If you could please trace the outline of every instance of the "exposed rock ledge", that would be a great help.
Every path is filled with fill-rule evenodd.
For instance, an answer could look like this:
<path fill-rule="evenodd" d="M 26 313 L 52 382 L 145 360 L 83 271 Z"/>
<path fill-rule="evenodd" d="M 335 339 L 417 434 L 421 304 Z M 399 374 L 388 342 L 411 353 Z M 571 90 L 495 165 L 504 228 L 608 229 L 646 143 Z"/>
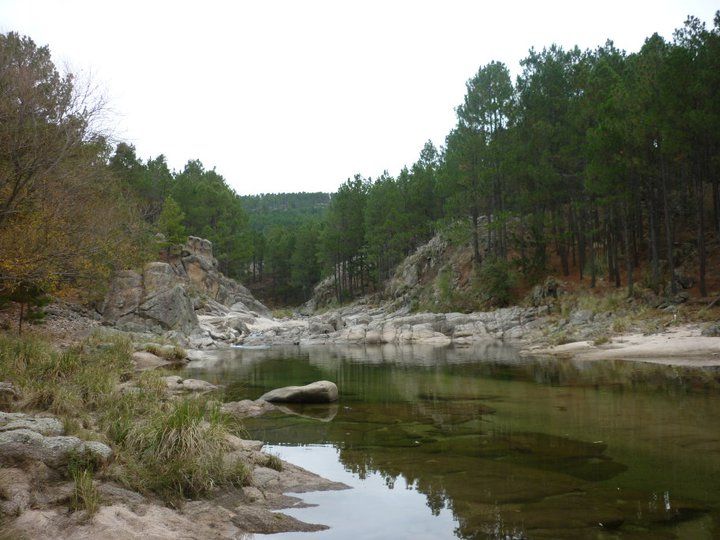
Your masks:
<path fill-rule="evenodd" d="M 346 485 L 328 480 L 287 462 L 282 462 L 282 472 L 268 467 L 269 457 L 261 451 L 263 443 L 227 436 L 231 451 L 227 458 L 243 460 L 250 468 L 250 486 L 241 489 L 217 492 L 207 500 L 188 502 L 180 509 L 168 508 L 158 501 L 128 490 L 108 481 L 93 481 L 104 504 L 89 520 L 83 512 L 68 513 L 67 504 L 73 494 L 73 483 L 61 472 L 70 457 L 86 451 L 101 461 L 107 461 L 111 456 L 110 448 L 99 442 L 90 442 L 63 435 L 62 423 L 54 417 L 12 413 L 0 413 L 0 514 L 4 527 L 0 532 L 2 538 L 30 538 L 38 540 L 73 539 L 123 539 L 144 540 L 244 538 L 246 534 L 297 531 L 318 531 L 328 528 L 323 525 L 306 523 L 275 511 L 289 506 L 298 507 L 305 503 L 284 493 L 347 489 Z"/>
<path fill-rule="evenodd" d="M 247 346 L 291 344 L 309 345 L 328 344 L 411 344 L 416 343 L 433 345 L 464 344 L 493 339 L 521 339 L 540 334 L 544 317 L 548 312 L 547 306 L 526 308 L 514 307 L 488 312 L 480 312 L 468 314 L 456 313 L 423 313 L 411 314 L 407 308 L 388 313 L 384 307 L 371 307 L 361 303 L 356 304 L 321 315 L 306 318 L 267 322 L 262 325 L 247 324 L 250 333 L 242 342 Z"/>

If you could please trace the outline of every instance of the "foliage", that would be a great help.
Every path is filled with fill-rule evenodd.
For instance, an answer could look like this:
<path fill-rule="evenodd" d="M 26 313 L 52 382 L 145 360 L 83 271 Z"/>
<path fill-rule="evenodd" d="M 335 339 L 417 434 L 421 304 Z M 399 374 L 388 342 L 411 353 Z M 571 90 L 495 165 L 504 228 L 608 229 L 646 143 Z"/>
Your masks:
<path fill-rule="evenodd" d="M 85 511 L 87 519 L 97 512 L 101 504 L 101 498 L 99 493 L 93 482 L 93 475 L 91 470 L 84 468 L 82 469 L 73 469 L 71 472 L 73 483 L 73 491 L 71 499 L 71 509 L 74 511 Z"/>
<path fill-rule="evenodd" d="M 465 98 L 457 109 L 457 122 L 439 152 L 427 144 L 417 163 L 394 178 L 385 173 L 375 180 L 357 175 L 343 184 L 331 199 L 318 247 L 325 274 L 333 277 L 338 303 L 378 287 L 400 260 L 447 222 L 465 225 L 478 271 L 489 273 L 480 280 L 480 296 L 499 306 L 510 302 L 511 274 L 499 265 L 503 261 L 513 262 L 528 284 L 541 280 L 558 260 L 563 276 L 575 271 L 593 287 L 602 276 L 619 288 L 624 282 L 631 297 L 642 266 L 647 266 L 645 285 L 657 293 L 674 293 L 678 284 L 672 270 L 678 266 L 678 242 L 692 243 L 700 295 L 707 296 L 708 242 L 720 242 L 720 107 L 717 92 L 720 80 L 720 11 L 711 29 L 691 16 L 669 42 L 656 34 L 648 38 L 640 51 L 627 54 L 609 41 L 593 50 L 567 49 L 554 44 L 540 50 L 531 49 L 521 63 L 522 71 L 513 85 L 506 66 L 496 61 L 485 65 L 467 82 Z M 486 282 L 496 291 L 482 291 Z M 492 263 L 483 268 L 486 257 Z"/>
<path fill-rule="evenodd" d="M 179 206 L 170 195 L 165 200 L 162 209 L 158 218 L 158 229 L 165 237 L 167 246 L 183 244 L 187 238 L 187 232 L 183 223 L 185 215 Z"/>
<path fill-rule="evenodd" d="M 500 307 L 504 307 L 510 304 L 513 299 L 512 290 L 515 285 L 515 276 L 510 264 L 506 261 L 498 258 L 489 258 L 484 260 L 478 270 L 475 280 L 475 286 L 480 298 L 480 302 L 487 306 Z"/>
<path fill-rule="evenodd" d="M 37 47 L 31 39 L 11 32 L 0 36 L 0 207 L 0 294 L 11 295 L 19 288 L 42 290 L 49 294 L 68 287 L 94 290 L 103 284 L 113 270 L 141 261 L 145 256 L 149 238 L 133 206 L 123 202 L 119 187 L 109 174 L 106 164 L 107 147 L 103 136 L 93 127 L 104 106 L 87 88 L 79 88 L 71 74 L 62 75 L 56 70 L 47 47 Z"/>

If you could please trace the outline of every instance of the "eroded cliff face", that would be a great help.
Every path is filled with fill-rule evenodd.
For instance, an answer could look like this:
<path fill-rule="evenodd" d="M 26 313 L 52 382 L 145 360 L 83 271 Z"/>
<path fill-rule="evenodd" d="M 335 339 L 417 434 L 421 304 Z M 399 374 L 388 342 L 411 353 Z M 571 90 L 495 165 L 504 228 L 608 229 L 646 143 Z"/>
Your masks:
<path fill-rule="evenodd" d="M 172 331 L 185 335 L 197 333 L 201 326 L 198 315 L 224 314 L 230 311 L 271 318 L 271 312 L 261 303 L 241 284 L 223 275 L 218 269 L 217 260 L 213 257 L 211 241 L 190 236 L 179 254 L 173 257 L 167 262 L 153 262 L 146 264 L 142 271 L 126 270 L 118 273 L 113 280 L 100 310 L 105 323 L 126 331 L 160 333 Z"/>

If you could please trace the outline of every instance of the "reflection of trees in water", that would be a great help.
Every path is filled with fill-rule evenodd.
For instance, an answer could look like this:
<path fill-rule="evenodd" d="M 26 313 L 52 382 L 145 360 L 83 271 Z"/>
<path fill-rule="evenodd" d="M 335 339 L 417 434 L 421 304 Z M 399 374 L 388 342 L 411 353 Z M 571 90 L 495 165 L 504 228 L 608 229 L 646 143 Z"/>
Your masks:
<path fill-rule="evenodd" d="M 501 342 L 487 341 L 468 347 L 438 347 L 418 345 L 328 346 L 307 348 L 281 347 L 262 349 L 230 349 L 205 353 L 203 359 L 192 363 L 186 371 L 193 376 L 202 376 L 212 382 L 236 383 L 238 396 L 244 388 L 268 388 L 275 384 L 298 384 L 324 378 L 338 383 L 342 394 L 352 389 L 355 394 L 372 394 L 381 388 L 369 389 L 362 387 L 366 380 L 378 385 L 382 384 L 370 372 L 379 368 L 393 375 L 394 392 L 386 388 L 390 396 L 408 399 L 413 397 L 412 379 L 407 380 L 407 374 L 414 371 L 437 372 L 439 378 L 446 374 L 457 374 L 467 378 L 469 387 L 477 377 L 501 380 L 525 381 L 545 385 L 629 388 L 677 393 L 712 390 L 720 390 L 720 368 L 686 368 L 618 360 L 597 362 L 585 362 L 554 358 L 542 359 L 520 357 L 516 349 Z M 276 364 L 283 376 L 274 378 L 267 364 Z M 249 390 L 244 397 L 254 393 Z"/>
<path fill-rule="evenodd" d="M 666 396 L 681 397 L 683 393 L 720 388 L 718 369 L 694 370 L 619 361 L 590 363 L 553 359 L 523 359 L 506 347 L 495 345 L 483 348 L 371 347 L 237 351 L 220 353 L 191 375 L 227 382 L 238 381 L 239 397 L 253 397 L 272 387 L 299 384 L 323 378 L 337 381 L 342 396 L 334 421 L 325 423 L 297 417 L 269 417 L 246 423 L 253 435 L 269 442 L 302 444 L 328 442 L 340 449 L 340 462 L 361 478 L 377 471 L 392 490 L 399 478 L 424 495 L 433 515 L 448 507 L 459 521 L 457 535 L 463 538 L 530 537 L 538 530 L 581 536 L 598 531 L 598 523 L 605 523 L 603 530 L 632 526 L 655 531 L 656 524 L 680 522 L 706 510 L 701 507 L 674 499 L 670 509 L 652 503 L 650 491 L 622 492 L 622 497 L 602 483 L 622 472 L 626 467 L 606 455 L 605 445 L 550 435 L 573 431 L 575 437 L 584 438 L 583 422 L 606 422 L 640 435 L 626 441 L 628 435 L 612 433 L 633 448 L 647 451 L 643 437 L 667 437 L 664 431 L 654 425 L 661 419 L 677 425 L 684 417 Z M 671 444 L 662 451 L 674 464 L 694 459 L 682 445 Z M 701 444 L 711 453 L 716 442 L 697 439 L 695 423 L 679 436 L 684 444 Z M 494 408 L 503 413 L 502 422 L 489 423 Z M 628 406 L 633 408 L 627 415 L 617 416 Z M 533 415 L 532 406 L 542 407 L 541 413 Z M 688 471 L 714 470 L 711 465 Z M 515 414 L 528 415 L 521 424 Z M 702 396 L 683 398 L 696 403 Z M 564 388 L 548 392 L 547 386 Z"/>

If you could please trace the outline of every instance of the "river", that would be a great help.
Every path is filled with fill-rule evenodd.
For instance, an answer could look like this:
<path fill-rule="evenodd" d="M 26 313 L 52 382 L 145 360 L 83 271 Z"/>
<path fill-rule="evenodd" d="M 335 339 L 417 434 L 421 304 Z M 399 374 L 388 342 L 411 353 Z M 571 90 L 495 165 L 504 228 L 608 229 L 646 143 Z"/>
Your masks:
<path fill-rule="evenodd" d="M 720 538 L 720 371 L 716 368 L 687 368 L 621 361 L 579 363 L 568 360 L 523 358 L 511 347 L 498 342 L 470 348 L 393 347 L 236 349 L 220 351 L 188 366 L 186 375 L 225 385 L 227 400 L 256 398 L 269 389 L 327 379 L 339 384 L 340 402 L 329 406 L 299 406 L 244 422 L 249 437 L 266 441 L 266 450 L 323 476 L 352 486 L 351 490 L 302 494 L 303 501 L 317 506 L 283 511 L 304 521 L 329 525 L 327 532 L 272 535 L 272 539 L 323 539 L 628 538 Z"/>

